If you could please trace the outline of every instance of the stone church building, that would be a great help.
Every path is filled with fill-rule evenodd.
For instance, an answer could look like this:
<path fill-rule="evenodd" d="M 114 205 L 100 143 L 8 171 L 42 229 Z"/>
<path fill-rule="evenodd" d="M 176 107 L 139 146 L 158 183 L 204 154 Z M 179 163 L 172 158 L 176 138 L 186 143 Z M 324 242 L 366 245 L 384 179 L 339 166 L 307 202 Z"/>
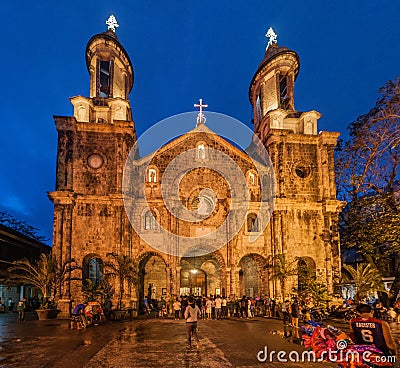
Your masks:
<path fill-rule="evenodd" d="M 103 267 L 109 253 L 123 254 L 135 261 L 139 280 L 125 290 L 125 306 L 142 300 L 151 283 L 152 298 L 191 293 L 201 295 L 269 295 L 280 299 L 280 283 L 272 278 L 274 255 L 285 253 L 287 262 L 297 260 L 298 266 L 306 265 L 312 274 L 332 292 L 334 284 L 340 281 L 340 251 L 338 227 L 338 216 L 343 204 L 336 199 L 334 168 L 334 150 L 339 133 L 318 132 L 318 120 L 321 115 L 317 111 L 299 112 L 294 107 L 294 88 L 300 65 L 299 57 L 296 52 L 272 42 L 249 84 L 249 99 L 254 111 L 254 132 L 268 152 L 275 174 L 274 210 L 266 226 L 260 226 L 258 210 L 262 200 L 257 169 L 245 153 L 211 130 L 200 120 L 194 129 L 163 146 L 151 159 L 140 157 L 134 146 L 137 141 L 130 103 L 128 97 L 134 82 L 134 73 L 130 57 L 112 29 L 91 37 L 86 48 L 86 63 L 90 77 L 90 95 L 70 97 L 74 110 L 73 116 L 54 116 L 58 136 L 58 146 L 55 191 L 48 193 L 54 207 L 53 252 L 60 262 L 73 258 L 82 269 L 82 278 L 100 282 L 104 271 Z M 224 221 L 232 201 L 230 185 L 217 171 L 202 166 L 201 161 L 206 160 L 210 148 L 224 153 L 236 164 L 248 182 L 249 200 L 244 222 L 226 242 L 216 249 L 202 245 L 201 255 L 196 255 L 196 249 L 183 253 L 172 250 L 178 244 L 171 236 L 188 238 L 212 231 Z M 178 188 L 179 198 L 188 210 L 198 210 L 203 199 L 207 210 L 195 224 L 175 218 L 164 202 L 161 188 L 164 172 L 176 156 L 193 149 L 194 158 L 201 163 L 183 177 Z M 148 202 L 148 208 L 130 218 L 123 194 L 124 167 L 132 149 L 139 165 L 147 165 L 140 187 L 127 194 L 132 204 Z M 59 296 L 65 300 L 81 300 L 82 280 L 69 280 L 61 288 Z M 287 291 L 301 287 L 300 276 L 290 278 Z M 215 193 L 211 205 L 201 193 L 209 187 Z M 147 239 L 155 239 L 164 251 Z M 207 241 L 212 245 L 213 237 Z"/>

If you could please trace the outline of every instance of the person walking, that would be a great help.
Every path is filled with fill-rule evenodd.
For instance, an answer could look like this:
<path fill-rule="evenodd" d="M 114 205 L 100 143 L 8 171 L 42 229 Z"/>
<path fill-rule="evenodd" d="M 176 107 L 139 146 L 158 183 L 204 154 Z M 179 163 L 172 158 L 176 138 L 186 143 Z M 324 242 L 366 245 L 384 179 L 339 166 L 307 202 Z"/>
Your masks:
<path fill-rule="evenodd" d="M 200 310 L 194 302 L 193 297 L 189 297 L 189 304 L 186 308 L 184 315 L 186 322 L 187 345 L 187 349 L 192 349 L 192 336 L 196 341 L 196 346 L 199 350 L 200 346 L 199 338 L 197 332 L 197 321 L 201 314 Z"/>

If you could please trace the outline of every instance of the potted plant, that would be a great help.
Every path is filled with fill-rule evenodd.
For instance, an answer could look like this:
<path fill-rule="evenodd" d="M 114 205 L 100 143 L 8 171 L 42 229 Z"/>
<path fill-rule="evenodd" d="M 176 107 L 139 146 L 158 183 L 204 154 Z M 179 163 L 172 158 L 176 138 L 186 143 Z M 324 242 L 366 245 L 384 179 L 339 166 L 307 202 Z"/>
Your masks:
<path fill-rule="evenodd" d="M 31 285 L 39 289 L 43 297 L 43 300 L 37 312 L 39 320 L 51 317 L 50 313 L 53 313 L 54 318 L 56 315 L 54 302 L 50 301 L 50 290 L 56 281 L 57 275 L 57 263 L 54 257 L 50 255 L 41 254 L 39 259 L 35 264 L 24 258 L 20 260 L 14 261 L 12 265 L 8 269 L 10 274 L 8 278 L 8 283 L 13 284 L 26 284 Z"/>

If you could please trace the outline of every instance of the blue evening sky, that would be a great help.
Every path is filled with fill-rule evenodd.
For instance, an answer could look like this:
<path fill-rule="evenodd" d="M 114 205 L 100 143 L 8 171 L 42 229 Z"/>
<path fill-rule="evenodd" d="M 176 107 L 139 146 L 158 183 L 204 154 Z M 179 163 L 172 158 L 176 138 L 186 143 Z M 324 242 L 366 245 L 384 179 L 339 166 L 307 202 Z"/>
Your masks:
<path fill-rule="evenodd" d="M 193 110 L 193 105 L 201 96 L 209 106 L 209 110 L 230 115 L 246 124 L 250 122 L 251 110 L 248 98 L 248 87 L 252 77 L 263 57 L 267 40 L 264 36 L 270 25 L 277 32 L 279 45 L 286 46 L 300 54 L 301 65 L 295 88 L 295 108 L 301 111 L 316 110 L 322 113 L 318 130 L 340 131 L 345 139 L 347 124 L 374 106 L 378 88 L 400 73 L 400 55 L 398 18 L 400 3 L 391 0 L 279 1 L 254 0 L 250 1 L 191 1 L 127 1 L 77 1 L 3 1 L 1 8 L 1 51 L 0 63 L 2 92 L 0 101 L 1 113 L 0 155 L 0 210 L 5 210 L 37 227 L 50 239 L 52 230 L 52 205 L 46 193 L 55 189 L 56 135 L 52 115 L 73 115 L 73 110 L 68 98 L 77 95 L 87 96 L 89 92 L 89 77 L 85 63 L 85 46 L 91 36 L 106 30 L 105 19 L 113 13 L 121 26 L 117 29 L 118 38 L 129 54 L 133 63 L 135 80 L 130 99 L 138 135 L 160 120 L 175 114 Z"/>

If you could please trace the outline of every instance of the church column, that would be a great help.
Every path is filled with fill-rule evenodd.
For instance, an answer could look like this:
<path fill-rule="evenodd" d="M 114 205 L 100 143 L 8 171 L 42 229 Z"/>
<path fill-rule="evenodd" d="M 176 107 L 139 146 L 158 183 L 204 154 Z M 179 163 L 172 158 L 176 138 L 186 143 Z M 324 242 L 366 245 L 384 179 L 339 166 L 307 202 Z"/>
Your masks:
<path fill-rule="evenodd" d="M 328 291 L 329 293 L 333 293 L 332 275 L 332 263 L 331 240 L 331 235 L 329 229 L 329 218 L 326 214 L 324 219 L 325 225 L 325 229 L 323 230 L 322 239 L 324 243 L 325 255 L 325 267 L 326 273 L 325 278 L 327 286 Z"/>
<path fill-rule="evenodd" d="M 169 295 L 173 294 L 173 278 L 171 272 L 171 268 L 167 266 L 165 269 L 166 273 L 166 282 L 168 296 Z"/>
<path fill-rule="evenodd" d="M 294 110 L 294 88 L 295 76 L 293 71 L 290 71 L 287 76 L 287 92 L 289 99 L 289 104 L 288 109 Z"/>
<path fill-rule="evenodd" d="M 175 286 L 175 293 L 176 295 L 180 295 L 181 276 L 181 266 L 176 266 L 175 269 L 175 274 L 176 276 L 175 281 L 176 279 Z"/>
<path fill-rule="evenodd" d="M 226 297 L 228 297 L 231 293 L 231 268 L 227 267 L 226 270 L 225 275 L 226 273 Z"/>
<path fill-rule="evenodd" d="M 63 267 L 66 261 L 72 259 L 72 216 L 73 204 L 68 204 L 63 207 L 62 213 L 62 224 L 63 244 L 61 244 L 61 249 L 64 251 L 61 257 L 60 262 L 60 266 Z M 68 278 L 63 285 L 63 289 L 60 294 L 60 298 L 58 301 L 58 308 L 60 309 L 59 318 L 69 318 L 71 310 L 71 282 Z M 71 276 L 70 272 L 66 277 Z M 76 295 L 75 291 L 73 295 Z"/>
<path fill-rule="evenodd" d="M 64 224 L 63 215 L 63 209 L 61 205 L 55 203 L 54 208 L 54 217 L 53 240 L 53 254 L 56 258 L 60 267 L 62 266 L 63 254 L 64 249 L 63 244 L 63 222 Z M 61 298 L 62 296 L 63 285 L 60 283 L 57 289 L 58 297 Z M 54 244 L 60 245 L 56 249 L 54 246 Z"/>
<path fill-rule="evenodd" d="M 336 184 L 335 177 L 334 156 L 334 152 L 335 146 L 333 145 L 329 145 L 327 149 L 327 153 L 329 170 L 330 193 L 330 199 L 335 200 L 336 200 Z"/>
<path fill-rule="evenodd" d="M 238 275 L 239 269 L 236 267 L 232 267 L 230 270 L 230 279 L 231 283 L 230 285 L 231 293 L 239 297 L 238 280 Z"/>

